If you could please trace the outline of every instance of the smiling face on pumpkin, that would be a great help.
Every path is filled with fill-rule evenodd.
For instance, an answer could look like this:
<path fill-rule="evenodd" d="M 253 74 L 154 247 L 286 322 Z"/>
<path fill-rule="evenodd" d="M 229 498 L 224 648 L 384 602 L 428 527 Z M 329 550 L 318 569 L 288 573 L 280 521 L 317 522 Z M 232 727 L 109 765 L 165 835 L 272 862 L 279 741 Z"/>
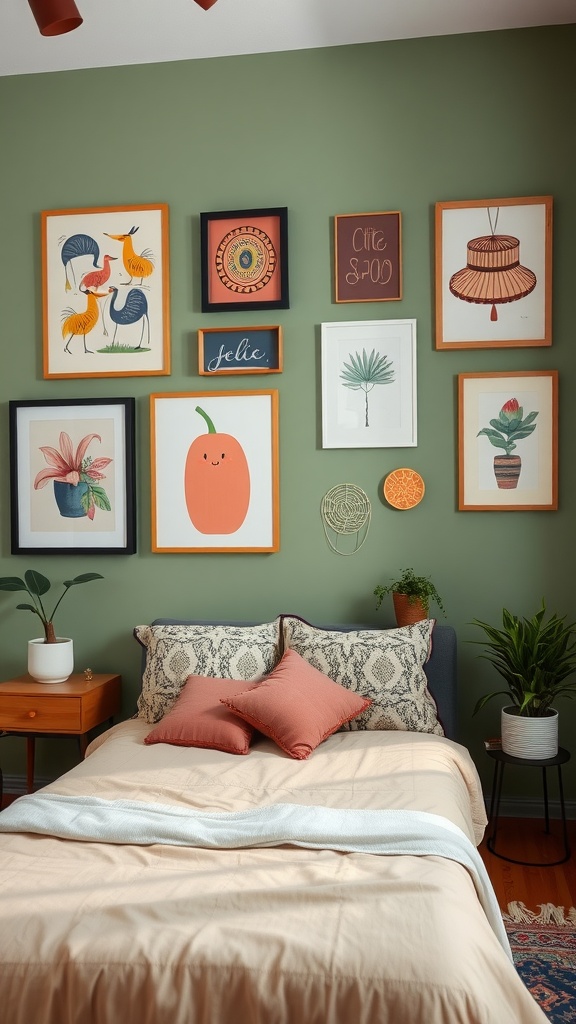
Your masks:
<path fill-rule="evenodd" d="M 229 434 L 209 433 L 200 435 L 190 445 L 185 468 L 185 494 L 188 513 L 195 528 L 203 534 L 228 534 L 236 532 L 245 520 L 250 500 L 250 474 L 244 450 L 236 438 Z"/>

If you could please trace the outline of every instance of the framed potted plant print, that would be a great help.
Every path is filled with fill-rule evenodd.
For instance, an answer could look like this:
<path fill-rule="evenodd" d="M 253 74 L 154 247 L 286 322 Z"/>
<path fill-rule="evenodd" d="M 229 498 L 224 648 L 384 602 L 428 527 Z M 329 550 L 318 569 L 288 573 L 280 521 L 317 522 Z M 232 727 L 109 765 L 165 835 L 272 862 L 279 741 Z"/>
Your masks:
<path fill-rule="evenodd" d="M 151 394 L 152 514 L 152 551 L 159 552 L 275 552 L 279 548 L 278 455 L 278 391 L 218 391 Z"/>
<path fill-rule="evenodd" d="M 524 510 L 557 510 L 558 504 L 558 371 L 527 371 L 460 374 L 458 378 L 459 402 L 459 510 L 513 511 Z"/>
<path fill-rule="evenodd" d="M 287 207 L 200 213 L 202 312 L 208 312 L 289 308 L 288 268 Z"/>
<path fill-rule="evenodd" d="M 135 482 L 135 400 L 131 398 L 117 399 L 86 399 L 9 401 L 12 554 L 133 554 L 136 550 Z"/>
<path fill-rule="evenodd" d="M 525 347 L 550 346 L 552 341 L 552 196 L 436 203 L 435 215 L 436 295 L 436 349 Z"/>
<path fill-rule="evenodd" d="M 416 446 L 417 441 L 416 374 L 416 320 L 367 321 L 323 323 L 321 328 L 322 404 L 322 448 L 396 447 Z"/>
<path fill-rule="evenodd" d="M 43 362 L 45 378 L 66 378 L 165 375 L 170 374 L 168 212 L 166 204 L 42 211 Z"/>

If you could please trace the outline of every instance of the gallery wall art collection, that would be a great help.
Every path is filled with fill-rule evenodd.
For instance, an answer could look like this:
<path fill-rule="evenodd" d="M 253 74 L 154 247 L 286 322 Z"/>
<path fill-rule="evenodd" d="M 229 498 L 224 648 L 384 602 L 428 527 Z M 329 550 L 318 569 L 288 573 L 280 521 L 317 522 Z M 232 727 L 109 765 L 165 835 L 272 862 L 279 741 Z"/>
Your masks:
<path fill-rule="evenodd" d="M 171 375 L 168 204 L 153 204 L 45 211 L 41 214 L 43 375 L 50 380 Z M 152 552 L 273 552 L 279 550 L 278 390 L 157 392 L 150 395 Z M 13 553 L 132 553 L 136 552 L 135 399 L 64 399 L 10 402 L 11 533 Z M 552 196 L 535 196 L 435 203 L 435 350 L 533 348 L 552 345 Z M 530 371 L 519 368 L 506 372 L 458 374 L 458 510 L 465 511 L 555 510 L 558 506 L 558 373 L 554 370 Z M 205 377 L 279 374 L 283 372 L 284 344 L 282 324 L 249 324 L 251 311 L 289 309 L 288 209 L 273 207 L 199 214 L 199 253 L 202 313 L 239 312 L 243 325 L 198 328 L 198 375 Z M 340 320 L 321 324 L 322 448 L 417 447 L 416 319 Z M 403 294 L 402 214 L 398 210 L 334 215 L 333 302 L 339 304 L 400 301 Z M 405 465 L 386 477 L 382 496 L 389 508 L 406 511 L 424 499 L 425 481 Z"/>

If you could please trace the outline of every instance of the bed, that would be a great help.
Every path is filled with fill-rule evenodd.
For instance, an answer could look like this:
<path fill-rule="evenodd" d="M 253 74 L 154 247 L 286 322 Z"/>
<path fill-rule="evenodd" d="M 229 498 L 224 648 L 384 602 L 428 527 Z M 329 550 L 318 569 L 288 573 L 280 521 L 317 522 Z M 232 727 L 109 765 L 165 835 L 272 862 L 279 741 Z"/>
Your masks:
<path fill-rule="evenodd" d="M 3 1024 L 437 1024 L 542 1024 L 546 1019 L 516 973 L 496 903 L 476 849 L 487 822 L 477 771 L 466 749 L 455 741 L 456 641 L 453 629 L 432 623 L 396 630 L 311 625 L 297 616 L 282 616 L 270 623 L 202 623 L 162 619 L 134 631 L 143 648 L 142 688 L 134 718 L 117 724 L 93 740 L 82 763 L 34 795 L 21 797 L 0 814 L 0 1002 Z M 220 693 L 217 710 L 206 711 L 207 693 Z"/>

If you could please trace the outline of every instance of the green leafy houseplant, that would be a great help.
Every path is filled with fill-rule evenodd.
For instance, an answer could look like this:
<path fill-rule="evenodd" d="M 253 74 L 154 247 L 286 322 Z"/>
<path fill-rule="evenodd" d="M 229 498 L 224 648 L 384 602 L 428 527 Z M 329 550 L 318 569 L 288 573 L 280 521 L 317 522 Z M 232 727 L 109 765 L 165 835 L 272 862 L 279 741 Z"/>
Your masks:
<path fill-rule="evenodd" d="M 97 579 L 103 579 L 100 573 L 88 573 L 80 575 L 70 580 L 63 581 L 64 590 L 57 601 L 49 615 L 46 611 L 41 598 L 51 589 L 51 583 L 46 577 L 34 570 L 27 570 L 23 579 L 19 577 L 6 577 L 0 578 L 0 590 L 15 592 L 24 591 L 28 593 L 34 604 L 25 603 L 16 605 L 18 609 L 27 610 L 38 616 L 42 622 L 44 629 L 46 643 L 57 643 L 53 622 L 54 615 L 65 595 L 71 587 Z"/>
<path fill-rule="evenodd" d="M 561 618 L 554 614 L 545 621 L 546 608 L 543 598 L 541 607 L 532 618 L 521 618 L 503 609 L 502 630 L 480 620 L 473 620 L 473 624 L 484 630 L 488 641 L 472 639 L 472 643 L 485 644 L 487 652 L 481 656 L 490 662 L 506 682 L 508 688 L 488 693 L 478 700 L 474 710 L 475 715 L 486 703 L 499 694 L 508 695 L 518 710 L 517 714 L 524 717 L 544 717 L 557 697 L 563 694 L 573 696 L 576 689 L 576 678 L 569 682 L 564 681 L 576 670 L 576 624 L 565 624 L 565 616 Z"/>
<path fill-rule="evenodd" d="M 416 576 L 412 568 L 408 568 L 402 571 L 400 578 L 385 586 L 378 585 L 374 591 L 374 595 L 378 598 L 377 609 L 379 608 L 386 594 L 395 593 L 406 595 L 410 604 L 421 603 L 427 610 L 431 601 L 434 601 L 445 615 L 445 610 L 440 596 L 429 576 Z"/>

